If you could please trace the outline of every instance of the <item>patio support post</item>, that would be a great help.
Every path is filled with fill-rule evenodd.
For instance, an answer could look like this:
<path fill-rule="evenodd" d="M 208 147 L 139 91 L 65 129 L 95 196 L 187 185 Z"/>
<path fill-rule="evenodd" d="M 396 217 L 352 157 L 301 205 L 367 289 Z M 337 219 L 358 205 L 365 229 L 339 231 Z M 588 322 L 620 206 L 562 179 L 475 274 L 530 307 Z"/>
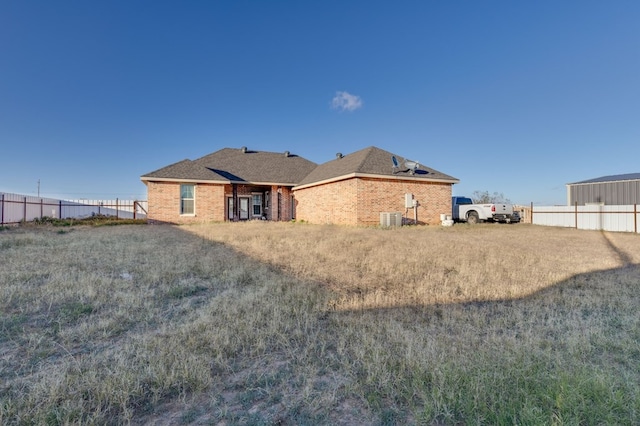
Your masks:
<path fill-rule="evenodd" d="M 281 221 L 282 200 L 282 190 L 279 186 L 277 192 L 277 221 Z"/>
<path fill-rule="evenodd" d="M 233 183 L 235 184 L 232 184 L 232 188 L 233 208 L 233 221 L 237 221 L 238 219 L 239 212 L 238 212 L 237 191 L 237 184 Z"/>

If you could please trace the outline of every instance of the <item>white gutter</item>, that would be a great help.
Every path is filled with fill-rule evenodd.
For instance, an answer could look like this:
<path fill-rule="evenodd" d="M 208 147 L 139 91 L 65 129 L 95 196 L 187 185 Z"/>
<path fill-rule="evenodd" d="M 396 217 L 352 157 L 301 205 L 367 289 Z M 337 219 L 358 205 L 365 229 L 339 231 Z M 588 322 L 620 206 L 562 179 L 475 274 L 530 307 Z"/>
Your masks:
<path fill-rule="evenodd" d="M 141 181 L 146 182 L 167 182 L 190 183 L 206 183 L 223 184 L 227 184 L 232 183 L 228 180 L 224 181 L 210 181 L 191 179 L 167 178 L 142 177 L 141 176 Z"/>
<path fill-rule="evenodd" d="M 266 182 L 250 182 L 244 181 L 222 180 L 204 180 L 190 179 L 168 178 L 161 178 L 147 177 L 143 176 L 140 181 L 147 182 L 173 182 L 186 183 L 219 184 L 240 184 L 249 185 L 272 186 L 286 186 L 291 187 L 295 184 L 288 182 L 290 183 Z"/>
<path fill-rule="evenodd" d="M 458 179 L 427 179 L 418 177 L 406 176 L 381 175 L 377 174 L 351 173 L 351 174 L 344 175 L 324 180 L 298 186 L 294 186 L 292 190 L 296 190 L 303 189 L 319 185 L 331 183 L 352 178 L 366 178 L 385 179 L 403 181 L 433 182 L 434 183 L 445 183 L 456 184 L 460 182 Z"/>

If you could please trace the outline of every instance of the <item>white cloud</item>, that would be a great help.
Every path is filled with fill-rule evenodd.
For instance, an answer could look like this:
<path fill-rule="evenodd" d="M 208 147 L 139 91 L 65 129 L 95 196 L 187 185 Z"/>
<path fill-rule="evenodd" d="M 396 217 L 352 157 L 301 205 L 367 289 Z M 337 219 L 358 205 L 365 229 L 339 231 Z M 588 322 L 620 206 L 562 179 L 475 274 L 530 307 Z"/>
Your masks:
<path fill-rule="evenodd" d="M 358 95 L 353 95 L 345 91 L 338 91 L 332 100 L 332 108 L 337 109 L 343 111 L 354 111 L 362 107 L 363 103 L 362 99 Z"/>

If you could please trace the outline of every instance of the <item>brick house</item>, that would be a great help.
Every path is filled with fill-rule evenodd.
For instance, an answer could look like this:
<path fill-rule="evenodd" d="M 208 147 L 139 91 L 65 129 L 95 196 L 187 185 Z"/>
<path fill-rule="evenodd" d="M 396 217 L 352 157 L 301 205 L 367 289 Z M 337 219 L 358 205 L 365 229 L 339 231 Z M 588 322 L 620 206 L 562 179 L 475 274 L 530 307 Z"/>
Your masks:
<path fill-rule="evenodd" d="M 195 160 L 183 160 L 140 177 L 148 191 L 148 219 L 155 222 L 182 223 L 260 219 L 277 221 L 302 220 L 312 223 L 326 223 L 356 225 L 376 225 L 380 223 L 380 212 L 401 212 L 411 221 L 418 213 L 418 223 L 439 224 L 440 214 L 451 213 L 452 184 L 459 183 L 457 179 L 425 166 L 405 161 L 401 157 L 373 146 L 347 155 L 338 154 L 334 160 L 320 165 L 288 152 L 281 153 L 253 151 L 244 147 L 240 149 L 225 148 Z M 406 194 L 411 194 L 418 204 L 416 208 L 406 208 Z"/>
<path fill-rule="evenodd" d="M 414 219 L 415 210 L 405 208 L 405 194 L 411 194 L 418 203 L 418 222 L 433 224 L 440 222 L 440 214 L 450 214 L 451 208 L 452 185 L 459 182 L 457 179 L 420 164 L 414 169 L 408 168 L 399 156 L 375 147 L 370 147 L 345 156 L 338 154 L 335 159 L 318 166 L 293 188 L 297 206 L 298 218 L 314 223 L 332 223 L 356 225 L 371 225 L 380 224 L 380 212 L 403 212 L 409 220 Z"/>

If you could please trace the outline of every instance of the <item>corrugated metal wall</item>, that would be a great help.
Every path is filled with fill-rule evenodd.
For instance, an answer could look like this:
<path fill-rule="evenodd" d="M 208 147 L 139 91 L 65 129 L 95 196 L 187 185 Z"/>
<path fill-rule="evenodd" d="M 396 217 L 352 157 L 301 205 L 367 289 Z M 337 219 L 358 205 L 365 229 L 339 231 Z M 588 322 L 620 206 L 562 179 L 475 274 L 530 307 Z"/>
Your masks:
<path fill-rule="evenodd" d="M 606 205 L 627 205 L 640 204 L 640 180 L 632 180 L 628 181 L 578 184 L 568 185 L 569 191 L 569 205 L 575 205 L 573 204 L 584 205 L 590 203 L 603 203 Z"/>

